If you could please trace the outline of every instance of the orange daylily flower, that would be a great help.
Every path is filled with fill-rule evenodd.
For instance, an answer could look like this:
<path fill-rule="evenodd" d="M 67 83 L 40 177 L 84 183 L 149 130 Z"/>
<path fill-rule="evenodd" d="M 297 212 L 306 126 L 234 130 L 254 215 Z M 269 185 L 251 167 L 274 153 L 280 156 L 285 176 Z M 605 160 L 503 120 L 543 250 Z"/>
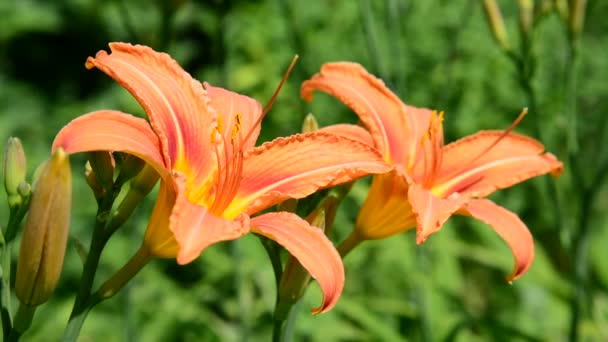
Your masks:
<path fill-rule="evenodd" d="M 100 50 L 94 58 L 88 57 L 86 68 L 96 67 L 110 76 L 131 93 L 143 107 L 151 122 L 118 111 L 103 110 L 90 113 L 73 120 L 58 133 L 53 145 L 53 150 L 61 147 L 69 153 L 100 150 L 126 152 L 143 159 L 160 174 L 161 184 L 141 248 L 149 257 L 174 258 L 181 264 L 192 262 L 206 247 L 216 242 L 235 239 L 251 231 L 275 240 L 295 256 L 319 283 L 324 295 L 323 304 L 315 312 L 325 312 L 335 304 L 342 291 L 344 281 L 343 266 L 335 248 L 322 232 L 294 214 L 286 213 L 268 213 L 254 217 L 249 216 L 289 198 L 302 198 L 322 188 L 346 182 L 370 173 L 385 172 L 390 168 L 373 148 L 357 141 L 323 132 L 293 135 L 255 147 L 263 114 L 259 103 L 253 99 L 209 84 L 202 85 L 181 68 L 169 55 L 156 52 L 149 47 L 112 42 L 110 54 Z"/>
<path fill-rule="evenodd" d="M 389 173 L 374 176 L 368 196 L 357 218 L 355 229 L 340 250 L 344 254 L 363 240 L 384 238 L 417 227 L 417 243 L 423 243 L 432 233 L 437 232 L 452 214 L 471 216 L 490 225 L 508 244 L 515 256 L 515 267 L 508 280 L 514 280 L 526 272 L 530 266 L 534 255 L 533 239 L 525 224 L 513 213 L 484 198 L 496 190 L 508 187 L 530 178 L 548 173 L 558 176 L 564 167 L 551 153 L 543 153 L 544 146 L 534 139 L 510 132 L 526 112 L 506 131 L 482 131 L 444 146 L 442 125 L 443 114 L 427 109 L 406 105 L 379 80 L 358 64 L 343 62 L 325 64 L 318 75 L 303 83 L 301 91 L 304 99 L 311 101 L 313 91 L 320 90 L 336 97 L 354 110 L 368 130 L 354 125 L 339 125 L 327 127 L 321 130 L 343 135 L 375 146 L 395 169 Z"/>

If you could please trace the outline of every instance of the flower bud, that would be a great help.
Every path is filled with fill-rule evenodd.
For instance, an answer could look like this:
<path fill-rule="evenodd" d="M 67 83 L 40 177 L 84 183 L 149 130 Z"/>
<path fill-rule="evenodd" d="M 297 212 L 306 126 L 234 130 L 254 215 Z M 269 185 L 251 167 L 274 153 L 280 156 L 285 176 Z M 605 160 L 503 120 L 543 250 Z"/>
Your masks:
<path fill-rule="evenodd" d="M 95 151 L 93 152 L 89 152 L 89 162 L 93 172 L 99 183 L 106 191 L 112 190 L 113 185 L 114 165 L 114 161 L 111 153 L 107 151 Z"/>
<path fill-rule="evenodd" d="M 305 133 L 314 132 L 320 129 L 317 121 L 315 117 L 312 113 L 309 113 L 305 118 L 302 125 L 302 133 Z"/>
<path fill-rule="evenodd" d="M 102 185 L 101 185 L 94 172 L 89 161 L 85 162 L 85 169 L 84 173 L 85 175 L 85 179 L 87 183 L 91 189 L 97 201 L 99 201 L 102 199 L 106 192 Z"/>
<path fill-rule="evenodd" d="M 557 12 L 562 19 L 563 20 L 567 21 L 569 17 L 569 10 L 567 0 L 554 0 L 554 5 Z"/>
<path fill-rule="evenodd" d="M 118 227 L 124 223 L 128 219 L 135 209 L 148 193 L 150 193 L 158 181 L 160 177 L 157 171 L 151 166 L 144 163 L 140 172 L 130 180 L 130 185 L 129 190 L 115 212 L 112 222 L 113 226 Z"/>
<path fill-rule="evenodd" d="M 21 203 L 22 198 L 20 197 L 18 189 L 20 184 L 25 181 L 26 173 L 26 157 L 20 140 L 15 137 L 10 137 L 5 146 L 3 162 L 4 184 L 8 197 L 10 207 L 13 207 Z"/>
<path fill-rule="evenodd" d="M 575 42 L 579 39 L 581 32 L 582 34 L 584 24 L 587 0 L 570 0 L 569 23 L 569 28 L 571 40 Z"/>
<path fill-rule="evenodd" d="M 528 37 L 532 28 L 534 19 L 534 0 L 518 0 L 519 8 L 519 17 L 520 31 L 524 37 Z"/>
<path fill-rule="evenodd" d="M 71 173 L 68 156 L 60 147 L 41 168 L 39 176 L 35 182 L 29 211 L 24 225 L 18 260 L 15 285 L 16 294 L 21 303 L 31 306 L 39 305 L 47 301 L 57 285 L 61 271 L 66 248 L 70 220 L 71 198 Z"/>
<path fill-rule="evenodd" d="M 124 157 L 122 157 L 121 167 L 119 177 L 122 181 L 126 181 L 138 175 L 143 168 L 147 164 L 143 160 L 133 155 L 129 154 L 124 154 Z"/>
<path fill-rule="evenodd" d="M 500 46 L 504 51 L 509 51 L 511 50 L 506 29 L 501 12 L 495 0 L 484 0 L 483 5 L 487 20 L 490 27 L 492 31 L 494 38 Z"/>

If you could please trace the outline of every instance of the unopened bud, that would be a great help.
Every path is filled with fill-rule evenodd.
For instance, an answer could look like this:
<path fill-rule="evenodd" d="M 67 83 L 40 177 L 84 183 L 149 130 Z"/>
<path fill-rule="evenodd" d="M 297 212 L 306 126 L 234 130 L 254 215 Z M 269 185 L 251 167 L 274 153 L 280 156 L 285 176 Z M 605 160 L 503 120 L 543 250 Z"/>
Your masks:
<path fill-rule="evenodd" d="M 89 162 L 93 172 L 98 180 L 99 184 L 107 191 L 111 190 L 113 186 L 114 165 L 114 161 L 111 153 L 107 151 L 94 151 L 89 153 Z"/>
<path fill-rule="evenodd" d="M 122 181 L 126 181 L 136 176 L 143 169 L 146 164 L 143 160 L 133 155 L 129 154 L 124 154 L 121 165 L 120 173 L 119 177 L 120 177 Z"/>
<path fill-rule="evenodd" d="M 20 140 L 15 137 L 10 137 L 5 145 L 3 162 L 4 184 L 8 197 L 10 207 L 13 207 L 21 203 L 21 197 L 18 190 L 20 184 L 25 181 L 27 168 L 26 161 L 26 157 Z"/>
<path fill-rule="evenodd" d="M 563 20 L 567 21 L 569 17 L 569 10 L 567 0 L 554 0 L 554 5 L 559 15 Z"/>
<path fill-rule="evenodd" d="M 519 19 L 520 29 L 524 37 L 530 36 L 529 35 L 533 25 L 534 17 L 534 0 L 519 0 Z"/>
<path fill-rule="evenodd" d="M 34 187 L 29 211 L 24 225 L 18 260 L 15 285 L 16 294 L 21 303 L 30 306 L 35 306 L 46 302 L 56 287 L 62 268 L 66 247 L 69 228 L 71 204 L 71 174 L 68 156 L 60 147 L 42 167 Z"/>
<path fill-rule="evenodd" d="M 580 35 L 583 30 L 584 25 L 587 0 L 571 0 L 569 10 L 570 8 L 569 17 L 569 28 L 571 40 L 575 42 L 579 39 Z"/>
<path fill-rule="evenodd" d="M 302 133 L 305 133 L 314 132 L 320 129 L 317 121 L 315 117 L 312 113 L 309 113 L 305 118 L 302 125 Z"/>
<path fill-rule="evenodd" d="M 93 192 L 95 198 L 99 201 L 105 195 L 105 191 L 103 187 L 96 176 L 93 170 L 89 161 L 85 162 L 85 169 L 84 173 L 85 175 L 85 179 L 87 183 Z"/>
<path fill-rule="evenodd" d="M 145 164 L 137 176 L 133 177 L 130 182 L 129 190 L 116 210 L 112 221 L 112 225 L 118 228 L 128 219 L 135 209 L 147 194 L 154 188 L 160 177 L 157 171 L 152 166 Z"/>
<path fill-rule="evenodd" d="M 31 195 L 31 185 L 25 181 L 24 181 L 20 183 L 17 189 L 19 194 L 22 198 L 25 198 Z"/>
<path fill-rule="evenodd" d="M 484 0 L 483 5 L 487 20 L 493 34 L 493 36 L 496 41 L 504 51 L 510 51 L 511 49 L 508 39 L 508 35 L 506 29 L 501 12 L 495 0 Z"/>

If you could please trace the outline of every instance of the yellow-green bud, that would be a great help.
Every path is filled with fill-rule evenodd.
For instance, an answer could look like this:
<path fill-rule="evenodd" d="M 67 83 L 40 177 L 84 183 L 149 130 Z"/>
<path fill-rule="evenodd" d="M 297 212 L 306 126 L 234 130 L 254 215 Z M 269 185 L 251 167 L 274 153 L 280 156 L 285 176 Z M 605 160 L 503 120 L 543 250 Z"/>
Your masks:
<path fill-rule="evenodd" d="M 114 161 L 111 153 L 107 151 L 95 151 L 93 152 L 89 152 L 89 162 L 93 172 L 99 183 L 106 191 L 112 190 L 113 185 L 114 165 Z"/>
<path fill-rule="evenodd" d="M 511 49 L 508 39 L 508 36 L 501 12 L 495 0 L 484 0 L 483 5 L 487 20 L 493 34 L 494 38 L 503 50 L 510 51 Z"/>
<path fill-rule="evenodd" d="M 105 195 L 105 191 L 103 187 L 100 183 L 93 170 L 89 161 L 85 162 L 85 169 L 84 173 L 86 182 L 92 190 L 95 197 L 98 201 Z"/>
<path fill-rule="evenodd" d="M 583 30 L 587 1 L 588 0 L 570 0 L 569 9 L 569 28 L 571 40 L 575 42 L 578 40 L 580 35 Z"/>
<path fill-rule="evenodd" d="M 319 127 L 318 123 L 315 117 L 312 113 L 309 113 L 305 118 L 302 125 L 302 133 L 306 133 L 318 131 Z"/>
<path fill-rule="evenodd" d="M 29 211 L 24 225 L 18 260 L 15 285 L 16 294 L 21 303 L 31 306 L 35 306 L 46 302 L 56 287 L 61 271 L 66 248 L 70 220 L 71 200 L 71 173 L 68 156 L 60 147 L 41 168 L 39 175 L 34 185 Z"/>
<path fill-rule="evenodd" d="M 532 29 L 534 18 L 534 0 L 519 0 L 519 19 L 520 29 L 523 35 L 527 37 Z"/>
<path fill-rule="evenodd" d="M 121 164 L 120 175 L 119 177 L 125 181 L 137 176 L 146 164 L 143 160 L 133 155 L 129 154 L 125 154 Z"/>
<path fill-rule="evenodd" d="M 148 164 L 144 164 L 142 170 L 134 177 L 130 181 L 130 185 L 129 190 L 116 210 L 111 224 L 116 227 L 120 226 L 128 219 L 135 209 L 147 194 L 154 188 L 160 177 L 157 171 L 153 167 Z"/>
<path fill-rule="evenodd" d="M 20 140 L 15 137 L 10 137 L 7 142 L 5 148 L 3 162 L 4 184 L 7 194 L 8 194 L 9 206 L 12 207 L 21 203 L 21 197 L 18 190 L 21 183 L 25 181 L 27 168 L 26 161 L 26 157 Z"/>
<path fill-rule="evenodd" d="M 554 4 L 555 8 L 559 15 L 563 20 L 567 21 L 569 17 L 569 10 L 567 0 L 554 0 Z"/>

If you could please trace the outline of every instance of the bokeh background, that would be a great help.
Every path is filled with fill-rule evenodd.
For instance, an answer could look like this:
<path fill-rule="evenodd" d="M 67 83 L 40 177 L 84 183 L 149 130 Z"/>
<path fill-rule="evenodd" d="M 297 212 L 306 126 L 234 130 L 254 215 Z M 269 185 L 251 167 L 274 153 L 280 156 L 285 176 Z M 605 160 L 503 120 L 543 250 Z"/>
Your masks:
<path fill-rule="evenodd" d="M 169 53 L 196 78 L 251 96 L 267 103 L 294 54 L 301 58 L 264 123 L 260 142 L 298 132 L 305 114 L 313 112 L 321 125 L 357 121 L 356 116 L 336 100 L 319 93 L 311 105 L 299 99 L 299 84 L 316 73 L 324 62 L 346 60 L 358 62 L 383 79 L 407 104 L 445 110 L 446 142 L 481 130 L 507 128 L 524 106 L 531 111 L 515 131 L 534 136 L 565 163 L 565 172 L 560 179 L 538 178 L 490 196 L 494 201 L 519 214 L 536 238 L 536 259 L 529 273 L 511 285 L 503 280 L 513 265 L 510 250 L 486 225 L 456 216 L 422 246 L 416 246 L 414 232 L 362 244 L 345 259 L 347 283 L 339 304 L 328 314 L 313 316 L 307 312 L 322 299 L 316 284 L 311 285 L 302 302 L 296 328 L 297 341 L 577 341 L 608 341 L 608 190 L 605 176 L 608 168 L 608 2 L 588 0 L 583 33 L 574 41 L 566 20 L 554 6 L 568 1 L 499 1 L 512 51 L 510 55 L 495 42 L 480 0 L 387 0 L 383 1 L 231 0 L 191 1 L 4 0 L 0 2 L 0 141 L 16 135 L 24 142 L 30 176 L 38 163 L 47 158 L 54 135 L 70 120 L 89 111 L 110 108 L 145 116 L 131 96 L 101 72 L 84 69 L 84 60 L 114 41 L 138 42 Z M 171 260 L 155 260 L 119 295 L 93 309 L 83 329 L 80 341 L 261 341 L 270 339 L 275 292 L 272 268 L 259 240 L 252 235 L 210 247 L 195 263 L 182 267 Z M 55 341 L 60 337 L 68 317 L 81 272 L 81 262 L 75 248 L 77 240 L 88 246 L 96 205 L 82 177 L 85 156 L 73 156 L 74 202 L 71 235 L 60 286 L 49 303 L 38 310 L 32 329 L 23 338 L 28 341 Z M 97 281 L 102 281 L 120 267 L 138 248 L 154 198 L 151 194 L 127 225 L 113 237 L 103 255 Z M 333 239 L 339 242 L 350 230 L 370 181 L 365 179 L 357 183 L 339 211 Z M 535 26 L 522 35 L 518 4 L 534 3 Z M 0 224 L 6 224 L 8 208 L 1 206 Z"/>

